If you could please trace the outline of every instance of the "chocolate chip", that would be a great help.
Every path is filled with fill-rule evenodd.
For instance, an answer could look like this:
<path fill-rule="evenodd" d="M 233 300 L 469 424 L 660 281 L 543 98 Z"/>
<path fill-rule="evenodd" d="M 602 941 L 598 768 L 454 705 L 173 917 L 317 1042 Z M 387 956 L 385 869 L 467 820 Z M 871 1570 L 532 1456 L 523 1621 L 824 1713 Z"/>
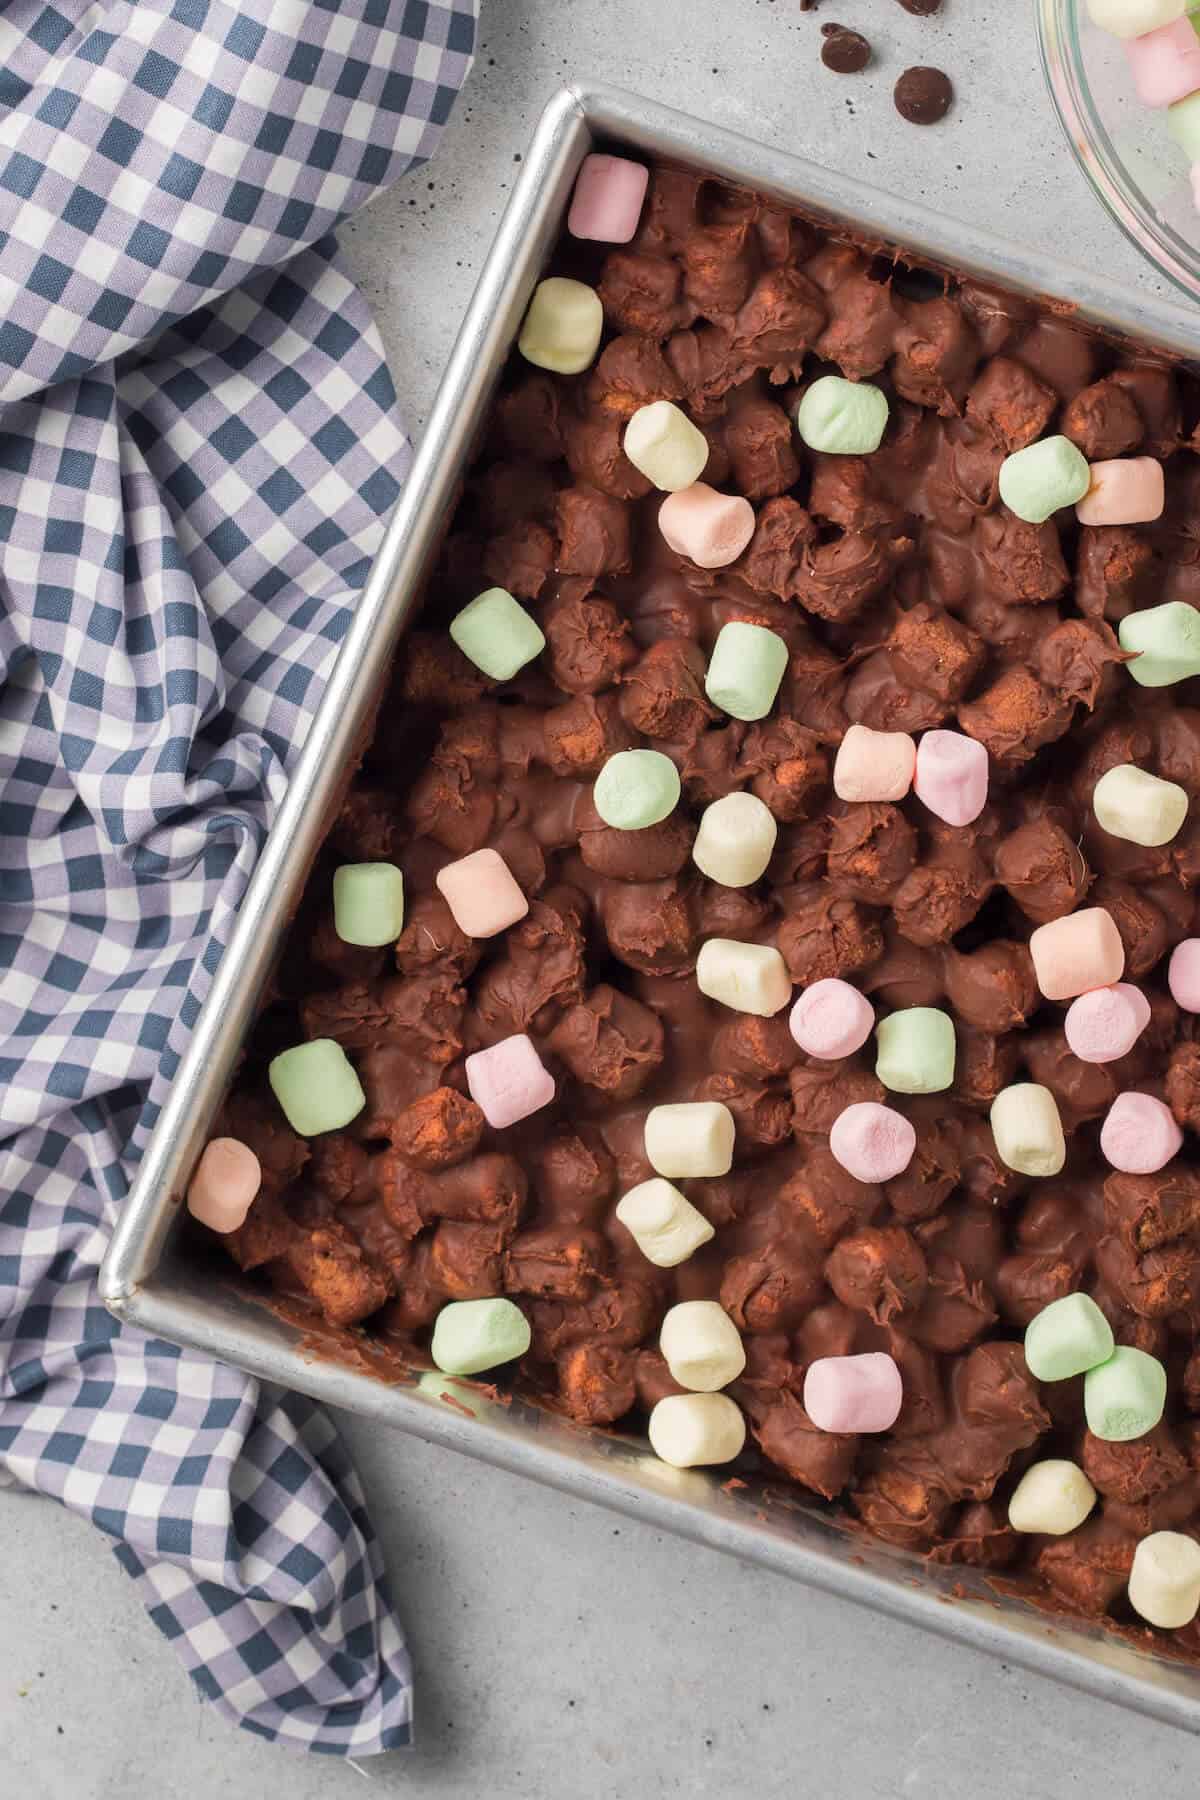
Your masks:
<path fill-rule="evenodd" d="M 923 17 L 930 16 L 938 12 L 943 0 L 899 0 L 900 5 L 910 14 Z"/>
<path fill-rule="evenodd" d="M 954 97 L 952 85 L 946 74 L 938 69 L 926 66 L 917 66 L 907 70 L 899 77 L 894 90 L 894 103 L 901 116 L 910 122 L 922 125 L 932 124 L 942 119 L 950 108 Z"/>
<path fill-rule="evenodd" d="M 871 56 L 870 42 L 860 33 L 833 23 L 827 23 L 820 28 L 825 39 L 821 52 L 821 59 L 825 66 L 835 72 L 845 74 L 857 72 L 866 66 Z"/>

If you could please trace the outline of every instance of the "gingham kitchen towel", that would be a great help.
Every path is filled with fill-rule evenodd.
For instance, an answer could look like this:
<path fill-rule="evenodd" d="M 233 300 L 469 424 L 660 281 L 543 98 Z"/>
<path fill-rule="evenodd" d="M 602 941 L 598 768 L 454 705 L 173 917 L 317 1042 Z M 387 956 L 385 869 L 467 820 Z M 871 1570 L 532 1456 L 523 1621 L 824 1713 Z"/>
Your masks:
<path fill-rule="evenodd" d="M 3 0 L 0 4 L 0 1480 L 56 1496 L 111 1535 L 148 1608 L 206 1697 L 257 1734 L 312 1751 L 362 1755 L 407 1743 L 411 1724 L 410 1668 L 361 1491 L 334 1430 L 311 1403 L 116 1325 L 96 1301 L 95 1274 L 134 1165 L 173 1074 L 408 464 L 408 448 L 378 336 L 328 234 L 340 219 L 431 151 L 471 62 L 477 0 Z"/>

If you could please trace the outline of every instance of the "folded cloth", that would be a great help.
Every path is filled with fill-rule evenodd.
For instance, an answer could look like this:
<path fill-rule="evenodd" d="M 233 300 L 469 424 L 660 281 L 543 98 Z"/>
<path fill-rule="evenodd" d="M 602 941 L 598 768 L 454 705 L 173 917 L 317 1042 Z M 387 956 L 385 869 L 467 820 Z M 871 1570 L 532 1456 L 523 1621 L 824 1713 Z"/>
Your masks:
<path fill-rule="evenodd" d="M 239 1725 L 296 1748 L 362 1756 L 410 1741 L 411 1670 L 359 1484 L 331 1425 L 311 1403 L 116 1324 L 96 1301 L 95 1276 L 112 1223 L 193 1024 L 407 468 L 409 450 L 379 338 L 329 235 L 339 219 L 431 152 L 471 62 L 478 0 L 7 0 L 0 18 L 0 1479 L 55 1496 L 99 1525 L 203 1694 Z"/>

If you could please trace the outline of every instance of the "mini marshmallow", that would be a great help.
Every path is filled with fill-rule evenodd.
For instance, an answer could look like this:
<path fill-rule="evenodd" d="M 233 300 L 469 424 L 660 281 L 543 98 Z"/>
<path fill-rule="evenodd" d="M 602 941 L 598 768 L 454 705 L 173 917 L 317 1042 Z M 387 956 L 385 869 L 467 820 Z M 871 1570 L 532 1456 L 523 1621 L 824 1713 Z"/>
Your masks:
<path fill-rule="evenodd" d="M 680 1303 L 668 1309 L 661 1325 L 659 1347 L 674 1381 L 680 1386 L 695 1392 L 716 1392 L 737 1378 L 746 1366 L 745 1350 L 737 1327 L 717 1302 L 710 1300 L 694 1300 Z"/>
<path fill-rule="evenodd" d="M 569 234 L 579 239 L 609 243 L 628 243 L 636 234 L 649 180 L 649 171 L 646 166 L 623 157 L 594 153 L 584 158 L 576 182 L 567 222 Z"/>
<path fill-rule="evenodd" d="M 1200 93 L 1193 93 L 1167 107 L 1166 114 L 1168 134 L 1182 149 L 1190 164 L 1200 158 Z"/>
<path fill-rule="evenodd" d="M 515 1034 L 465 1058 L 464 1069 L 469 1093 L 493 1129 L 503 1129 L 529 1116 L 551 1102 L 555 1094 L 555 1082 L 543 1064 L 531 1039 L 525 1034 Z"/>
<path fill-rule="evenodd" d="M 1092 797 L 1093 812 L 1098 824 L 1112 836 L 1144 846 L 1156 847 L 1170 842 L 1182 828 L 1188 812 L 1189 798 L 1184 788 L 1127 763 L 1112 767 L 1096 782 Z"/>
<path fill-rule="evenodd" d="M 596 356 L 603 330 L 603 305 L 594 289 L 578 281 L 561 277 L 551 277 L 541 282 L 536 288 L 518 338 L 518 348 L 525 359 L 536 366 L 562 374 L 577 374 L 588 368 Z"/>
<path fill-rule="evenodd" d="M 1128 614 L 1118 625 L 1118 638 L 1122 649 L 1135 654 L 1126 667 L 1128 673 L 1140 686 L 1155 687 L 1171 685 L 1200 673 L 1200 612 L 1184 601 L 1172 601 Z"/>
<path fill-rule="evenodd" d="M 727 1463 L 735 1459 L 744 1447 L 746 1433 L 744 1417 L 735 1402 L 723 1393 L 689 1393 L 668 1396 L 656 1403 L 651 1412 L 647 1429 L 652 1449 L 662 1461 L 676 1468 L 686 1468 Z"/>
<path fill-rule="evenodd" d="M 1144 105 L 1154 108 L 1165 107 L 1183 99 L 1200 88 L 1200 40 L 1190 19 L 1184 16 L 1125 42 L 1124 48 L 1139 99 Z"/>
<path fill-rule="evenodd" d="M 627 459 L 661 491 L 674 492 L 696 483 L 703 472 L 710 454 L 709 441 L 679 407 L 663 399 L 641 407 L 631 417 L 624 433 L 623 446 Z"/>
<path fill-rule="evenodd" d="M 186 1203 L 191 1214 L 211 1230 L 224 1235 L 238 1230 L 244 1222 L 261 1185 L 261 1165 L 255 1152 L 240 1140 L 230 1137 L 220 1137 L 209 1141 L 200 1157 L 187 1190 Z"/>
<path fill-rule="evenodd" d="M 493 937 L 528 914 L 529 903 L 501 855 L 493 849 L 483 848 L 445 866 L 436 876 L 436 884 L 460 930 L 472 939 Z"/>
<path fill-rule="evenodd" d="M 804 1377 L 802 1404 L 812 1423 L 821 1431 L 843 1433 L 874 1433 L 888 1430 L 896 1422 L 904 1397 L 901 1372 L 893 1357 L 880 1351 L 860 1354 L 820 1358 L 811 1363 Z"/>
<path fill-rule="evenodd" d="M 630 1233 L 644 1256 L 657 1267 L 672 1268 L 688 1260 L 697 1249 L 714 1238 L 714 1228 L 672 1183 L 660 1177 L 655 1177 L 636 1186 L 624 1195 L 615 1208 L 616 1218 Z"/>
<path fill-rule="evenodd" d="M 1080 523 L 1090 526 L 1135 524 L 1157 520 L 1165 508 L 1165 488 L 1163 466 L 1153 457 L 1129 457 L 1091 463 L 1089 490 L 1076 506 L 1076 515 Z M 1187 23 L 1186 28 L 1192 36 L 1200 60 L 1200 41 Z"/>
<path fill-rule="evenodd" d="M 430 1348 L 431 1359 L 444 1374 L 467 1376 L 489 1370 L 525 1354 L 532 1342 L 529 1321 L 514 1302 L 506 1298 L 479 1298 L 470 1300 L 451 1302 L 441 1308 L 435 1321 Z"/>
<path fill-rule="evenodd" d="M 593 787 L 593 802 L 602 820 L 613 828 L 630 831 L 645 829 L 666 819 L 675 809 L 681 795 L 681 781 L 675 764 L 661 752 L 648 749 L 635 749 L 613 753 L 602 767 Z"/>
<path fill-rule="evenodd" d="M 913 738 L 907 733 L 878 731 L 856 723 L 849 726 L 838 749 L 833 772 L 834 792 L 843 801 L 896 801 L 904 798 L 911 788 L 916 769 L 917 749 Z"/>
<path fill-rule="evenodd" d="M 658 521 L 661 533 L 671 550 L 704 569 L 725 567 L 738 559 L 749 544 L 755 528 L 755 514 L 752 504 L 743 497 L 722 494 L 700 480 L 670 495 L 659 510 Z"/>
<path fill-rule="evenodd" d="M 1100 1149 L 1114 1169 L 1133 1174 L 1150 1174 L 1161 1169 L 1177 1155 L 1183 1144 L 1183 1134 L 1169 1108 L 1161 1101 L 1149 1095 L 1133 1092 L 1118 1094 L 1107 1114 L 1100 1131 Z"/>
<path fill-rule="evenodd" d="M 1023 1475 L 1009 1502 L 1008 1519 L 1010 1527 L 1017 1532 L 1063 1536 L 1078 1528 L 1091 1512 L 1096 1500 L 1096 1491 L 1081 1468 L 1068 1460 L 1048 1459 L 1032 1465 Z"/>
<path fill-rule="evenodd" d="M 1025 1360 L 1031 1374 L 1039 1381 L 1062 1381 L 1087 1372 L 1105 1362 L 1112 1356 L 1115 1347 L 1112 1329 L 1104 1314 L 1088 1295 L 1076 1292 L 1051 1302 L 1040 1311 L 1027 1327 L 1024 1342 Z"/>
<path fill-rule="evenodd" d="M 1066 1161 L 1066 1144 L 1060 1116 L 1054 1096 L 1048 1088 L 1036 1083 L 1016 1083 L 1000 1091 L 993 1102 L 989 1117 L 997 1152 L 1006 1166 L 1020 1173 L 1035 1177 L 1049 1177 L 1060 1173 Z"/>
<path fill-rule="evenodd" d="M 1088 463 L 1076 446 L 1063 435 L 1055 435 L 1038 441 L 1007 456 L 1001 465 L 999 476 L 999 496 L 1012 513 L 1023 520 L 1040 524 L 1065 507 L 1079 502 L 1088 493 L 1090 474 Z"/>
<path fill-rule="evenodd" d="M 1200 1013 L 1200 938 L 1190 938 L 1182 941 L 1174 950 L 1168 963 L 1168 986 L 1173 999 L 1185 1011 Z"/>
<path fill-rule="evenodd" d="M 790 1002 L 793 983 L 781 953 L 774 947 L 714 937 L 702 945 L 696 961 L 696 980 L 701 993 L 736 1011 L 760 1017 L 772 1017 Z"/>
<path fill-rule="evenodd" d="M 805 392 L 797 408 L 796 423 L 800 437 L 810 449 L 827 454 L 866 455 L 878 450 L 887 422 L 889 409 L 886 396 L 880 388 L 868 382 L 851 382 L 841 377 L 831 375 L 818 378 Z"/>
<path fill-rule="evenodd" d="M 1158 29 L 1182 17 L 1186 10 L 1186 0 L 1088 0 L 1088 10 L 1092 22 L 1100 28 L 1122 39 L 1134 38 Z"/>
<path fill-rule="evenodd" d="M 949 1015 L 938 1008 L 911 1007 L 894 1012 L 880 1022 L 876 1029 L 877 1044 L 876 1077 L 891 1091 L 912 1094 L 940 1092 L 953 1086 L 956 1049 L 954 1025 Z"/>
<path fill-rule="evenodd" d="M 1133 1609 L 1150 1624 L 1162 1629 L 1177 1629 L 1190 1624 L 1200 1610 L 1200 1544 L 1187 1534 L 1161 1529 L 1145 1537 L 1136 1545 L 1128 1583 L 1128 1598 Z"/>
<path fill-rule="evenodd" d="M 332 887 L 335 931 L 342 942 L 365 947 L 377 947 L 393 943 L 402 934 L 404 915 L 404 884 L 401 870 L 387 861 L 342 865 L 334 871 Z"/>
<path fill-rule="evenodd" d="M 1041 926 L 1032 933 L 1028 944 L 1042 996 L 1054 1000 L 1071 999 L 1094 988 L 1108 987 L 1120 981 L 1124 971 L 1125 958 L 1122 941 L 1110 914 L 1100 907 L 1082 909 Z"/>
<path fill-rule="evenodd" d="M 964 826 L 977 819 L 986 805 L 989 787 L 989 755 L 983 744 L 957 731 L 934 729 L 924 733 L 917 745 L 913 789 L 918 799 L 939 818 L 953 826 Z"/>
<path fill-rule="evenodd" d="M 821 1060 L 839 1060 L 854 1053 L 866 1043 L 874 1027 L 875 1015 L 871 1002 L 852 985 L 838 978 L 824 978 L 812 984 L 795 1002 L 789 1020 L 792 1037 L 805 1053 Z"/>
<path fill-rule="evenodd" d="M 779 826 L 763 801 L 750 793 L 734 792 L 711 803 L 702 814 L 691 854 L 696 865 L 710 879 L 730 888 L 741 888 L 752 884 L 765 873 L 775 848 Z"/>
<path fill-rule="evenodd" d="M 1150 1021 L 1152 1014 L 1150 1004 L 1139 988 L 1121 981 L 1109 987 L 1094 989 L 1075 999 L 1065 1014 L 1064 1032 L 1069 1049 L 1081 1061 L 1098 1064 L 1114 1061 L 1128 1054 Z"/>
<path fill-rule="evenodd" d="M 760 720 L 769 714 L 775 702 L 789 659 L 788 646 L 778 634 L 764 627 L 743 621 L 733 621 L 724 625 L 717 637 L 706 673 L 705 692 L 713 704 L 734 718 L 748 722 Z"/>
<path fill-rule="evenodd" d="M 1123 1442 L 1135 1440 L 1152 1431 L 1162 1418 L 1166 1403 L 1167 1377 L 1163 1364 L 1152 1355 L 1130 1346 L 1118 1346 L 1105 1362 L 1087 1371 L 1084 1377 L 1084 1405 L 1088 1429 L 1097 1437 L 1106 1441 Z"/>
<path fill-rule="evenodd" d="M 691 1102 L 655 1106 L 648 1112 L 644 1128 L 645 1154 L 656 1173 L 673 1179 L 727 1174 L 731 1168 L 735 1136 L 735 1121 L 728 1107 L 719 1102 Z"/>
<path fill-rule="evenodd" d="M 909 1166 L 916 1147 L 916 1132 L 910 1121 L 892 1108 L 873 1102 L 849 1104 L 836 1118 L 830 1130 L 829 1143 L 830 1151 L 839 1164 L 858 1180 L 867 1183 L 883 1183 L 899 1175 Z"/>
<path fill-rule="evenodd" d="M 451 638 L 469 659 L 489 677 L 497 681 L 509 680 L 544 649 L 546 640 L 538 624 L 506 589 L 492 588 L 480 594 L 456 615 L 449 628 Z"/>
<path fill-rule="evenodd" d="M 301 1136 L 313 1136 L 344 1127 L 364 1109 L 365 1096 L 356 1072 L 341 1046 L 331 1039 L 323 1038 L 300 1044 L 277 1055 L 268 1065 L 268 1081 L 291 1127 Z"/>

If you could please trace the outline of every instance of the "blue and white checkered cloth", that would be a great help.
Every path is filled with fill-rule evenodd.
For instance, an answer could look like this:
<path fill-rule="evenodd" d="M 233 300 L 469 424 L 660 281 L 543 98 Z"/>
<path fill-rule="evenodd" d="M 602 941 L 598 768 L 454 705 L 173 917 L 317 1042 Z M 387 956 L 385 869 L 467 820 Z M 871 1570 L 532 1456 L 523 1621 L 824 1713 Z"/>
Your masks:
<path fill-rule="evenodd" d="M 332 1427 L 311 1403 L 116 1325 L 96 1301 L 95 1273 L 133 1167 L 178 1062 L 407 467 L 409 450 L 378 335 L 329 235 L 338 221 L 431 152 L 471 62 L 478 0 L 4 0 L 0 8 L 0 1480 L 57 1497 L 111 1535 L 151 1614 L 200 1688 L 227 1716 L 263 1736 L 306 1750 L 361 1756 L 407 1743 L 411 1718 L 410 1666 L 358 1482 Z"/>

